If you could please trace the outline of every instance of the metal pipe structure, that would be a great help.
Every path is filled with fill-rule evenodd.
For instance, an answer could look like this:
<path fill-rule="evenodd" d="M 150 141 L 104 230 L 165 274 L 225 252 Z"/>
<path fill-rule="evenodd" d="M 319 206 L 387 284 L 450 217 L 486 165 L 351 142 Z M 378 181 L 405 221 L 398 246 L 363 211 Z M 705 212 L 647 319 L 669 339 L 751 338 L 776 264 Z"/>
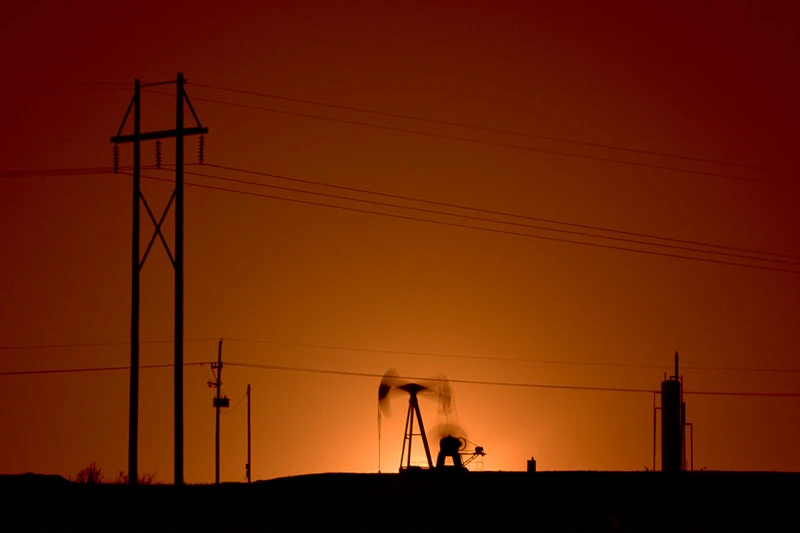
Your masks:
<path fill-rule="evenodd" d="M 655 471 L 656 469 L 656 463 L 657 429 L 657 411 L 662 408 L 656 405 L 656 398 L 659 393 L 654 390 L 653 397 L 653 440 L 652 463 L 652 470 Z"/>

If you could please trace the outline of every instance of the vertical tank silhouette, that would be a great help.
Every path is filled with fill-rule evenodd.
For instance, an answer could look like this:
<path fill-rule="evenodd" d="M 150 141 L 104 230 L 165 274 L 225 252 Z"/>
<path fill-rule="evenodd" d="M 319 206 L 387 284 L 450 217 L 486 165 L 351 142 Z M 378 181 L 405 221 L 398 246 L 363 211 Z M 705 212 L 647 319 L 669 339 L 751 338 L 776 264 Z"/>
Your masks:
<path fill-rule="evenodd" d="M 685 406 L 682 400 L 682 380 L 679 373 L 678 362 L 678 353 L 675 352 L 675 374 L 661 382 L 662 428 L 661 436 L 662 440 L 661 446 L 662 454 L 662 472 L 677 472 L 685 469 L 684 454 L 684 440 Z"/>

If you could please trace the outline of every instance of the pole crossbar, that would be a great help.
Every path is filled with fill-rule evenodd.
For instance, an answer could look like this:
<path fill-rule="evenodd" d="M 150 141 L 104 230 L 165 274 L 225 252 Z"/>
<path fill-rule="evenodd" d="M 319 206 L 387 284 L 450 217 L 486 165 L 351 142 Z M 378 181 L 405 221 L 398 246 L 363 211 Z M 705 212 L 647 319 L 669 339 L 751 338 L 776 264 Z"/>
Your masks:
<path fill-rule="evenodd" d="M 109 138 L 112 143 L 120 144 L 133 142 L 169 138 L 176 138 L 195 135 L 205 134 L 209 132 L 207 127 L 194 127 L 190 128 L 154 131 L 138 134 L 120 135 Z"/>

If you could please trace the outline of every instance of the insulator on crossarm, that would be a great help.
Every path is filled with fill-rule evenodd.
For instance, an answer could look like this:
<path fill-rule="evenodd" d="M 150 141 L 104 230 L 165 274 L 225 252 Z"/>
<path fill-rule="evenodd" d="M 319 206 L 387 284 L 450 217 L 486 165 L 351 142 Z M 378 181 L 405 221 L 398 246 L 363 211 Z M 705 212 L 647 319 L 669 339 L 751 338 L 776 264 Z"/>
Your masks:
<path fill-rule="evenodd" d="M 119 171 L 119 148 L 118 144 L 115 143 L 113 149 L 113 159 L 114 173 L 118 173 Z"/>
<path fill-rule="evenodd" d="M 202 133 L 199 138 L 198 151 L 198 161 L 201 166 L 204 162 L 205 141 L 204 136 Z"/>
<path fill-rule="evenodd" d="M 156 167 L 157 169 L 161 169 L 162 156 L 161 149 L 161 140 L 157 139 L 155 143 L 155 153 Z"/>

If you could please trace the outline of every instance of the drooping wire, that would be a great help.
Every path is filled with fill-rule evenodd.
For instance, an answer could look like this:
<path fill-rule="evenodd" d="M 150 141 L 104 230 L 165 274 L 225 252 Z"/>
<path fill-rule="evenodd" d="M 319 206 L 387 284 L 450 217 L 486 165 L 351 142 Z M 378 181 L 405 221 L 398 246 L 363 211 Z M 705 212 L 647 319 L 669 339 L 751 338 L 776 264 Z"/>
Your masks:
<path fill-rule="evenodd" d="M 434 132 L 402 127 L 332 117 L 245 104 L 209 98 L 194 97 L 194 100 L 252 110 L 337 123 L 403 133 L 484 145 L 574 158 L 600 162 L 618 164 L 686 174 L 735 180 L 746 182 L 759 183 L 785 187 L 798 187 L 794 183 L 769 179 L 763 179 L 717 172 L 706 171 L 660 164 L 627 160 L 611 157 L 606 157 L 516 144 Z M 170 96 L 172 94 L 148 89 L 148 93 Z"/>
<path fill-rule="evenodd" d="M 519 357 L 497 355 L 433 352 L 425 351 L 401 350 L 337 344 L 323 344 L 281 341 L 267 339 L 225 338 L 232 342 L 263 344 L 334 351 L 357 352 L 388 355 L 406 355 L 426 357 L 449 358 L 498 362 L 507 362 L 533 364 L 558 365 L 641 369 L 671 369 L 672 365 L 639 363 L 629 363 L 606 361 L 587 361 L 535 358 Z M 684 365 L 683 369 L 696 371 L 759 373 L 800 374 L 800 368 L 741 367 L 721 366 L 706 366 Z"/>
<path fill-rule="evenodd" d="M 131 366 L 100 367 L 69 368 L 57 369 L 28 370 L 8 371 L 0 371 L 0 376 L 12 376 L 35 375 L 57 374 L 78 373 L 117 371 L 129 371 Z M 157 364 L 139 365 L 139 369 L 174 368 L 174 363 L 167 363 L 163 364 Z M 202 362 L 184 362 L 183 366 L 197 366 L 207 364 Z"/>
<path fill-rule="evenodd" d="M 315 196 L 340 200 L 344 200 L 383 207 L 402 209 L 429 214 L 442 215 L 473 221 L 495 223 L 519 227 L 534 230 L 553 232 L 584 237 L 604 239 L 619 242 L 710 254 L 752 260 L 786 264 L 800 267 L 800 262 L 757 257 L 730 252 L 711 250 L 699 250 L 695 248 L 680 245 L 641 241 L 635 239 L 588 233 L 581 231 L 553 228 L 519 222 L 504 221 L 485 217 L 458 213 L 444 212 L 438 209 L 423 208 L 379 201 L 299 189 L 251 181 L 225 177 L 196 172 L 187 171 L 186 174 L 222 181 L 292 192 L 296 192 Z"/>
<path fill-rule="evenodd" d="M 221 414 L 226 415 L 231 413 L 240 405 L 247 395 L 247 393 L 246 393 L 242 395 L 242 396 L 234 405 L 233 407 L 227 410 L 222 412 Z"/>
<path fill-rule="evenodd" d="M 558 220 L 476 207 L 432 200 L 424 198 L 387 193 L 382 191 L 337 185 L 315 180 L 305 179 L 222 165 L 210 164 L 206 166 L 228 171 L 247 174 L 256 176 L 336 189 L 354 193 L 374 195 L 392 199 L 426 204 L 442 208 L 448 208 L 471 211 L 492 216 L 500 216 L 577 228 L 586 230 L 606 232 L 634 237 L 672 242 L 687 245 L 708 247 L 726 250 L 773 256 L 800 260 L 800 256 L 728 246 L 705 242 L 673 238 L 638 232 L 627 231 L 585 224 L 579 224 Z"/>
<path fill-rule="evenodd" d="M 524 233 L 495 228 L 484 227 L 445 221 L 377 211 L 284 197 L 202 184 L 186 182 L 186 186 L 196 187 L 211 190 L 229 192 L 249 196 L 333 209 L 379 216 L 474 230 L 521 237 L 588 246 L 592 247 L 622 251 L 702 262 L 793 274 L 800 274 L 800 270 L 782 268 L 706 258 L 623 247 L 591 242 L 578 241 L 548 236 Z M 145 179 L 167 182 L 172 182 L 166 179 L 153 176 L 141 176 Z"/>
<path fill-rule="evenodd" d="M 199 135 L 198 152 L 198 162 L 201 166 L 204 162 L 205 154 L 204 155 L 205 149 L 205 138 L 203 134 Z"/>
<path fill-rule="evenodd" d="M 405 114 L 389 112 L 373 109 L 298 98 L 207 84 L 193 83 L 194 86 L 233 93 L 306 104 L 343 110 L 428 123 L 446 126 L 464 128 L 502 134 L 577 145 L 632 153 L 644 155 L 678 159 L 695 162 L 706 163 L 756 170 L 779 173 L 793 173 L 784 169 L 772 168 L 729 161 L 690 156 L 602 143 L 592 142 L 518 131 L 459 122 L 441 120 Z"/>
<path fill-rule="evenodd" d="M 566 390 L 574 391 L 649 394 L 660 394 L 660 391 L 650 389 L 615 387 L 592 386 L 515 382 L 505 382 L 481 380 L 453 379 L 449 378 L 447 382 L 471 385 L 492 386 L 537 389 Z M 227 362 L 227 366 L 249 368 L 255 368 L 274 371 L 282 371 L 368 378 L 374 379 L 383 377 L 382 375 L 370 372 L 361 372 L 302 367 L 298 367 L 238 362 Z M 689 395 L 723 396 L 738 397 L 789 398 L 800 399 L 800 393 L 782 392 L 755 392 L 733 391 L 685 391 L 684 394 Z M 398 376 L 398 378 L 413 381 L 442 381 L 438 378 L 427 378 L 416 376 Z"/>
<path fill-rule="evenodd" d="M 119 146 L 116 142 L 113 147 L 113 165 L 114 173 L 119 173 Z"/>
<path fill-rule="evenodd" d="M 206 385 L 210 388 L 213 387 L 213 382 L 214 384 L 215 379 L 209 372 L 209 371 L 205 366 L 204 364 L 201 364 L 200 367 L 204 375 Z"/>

